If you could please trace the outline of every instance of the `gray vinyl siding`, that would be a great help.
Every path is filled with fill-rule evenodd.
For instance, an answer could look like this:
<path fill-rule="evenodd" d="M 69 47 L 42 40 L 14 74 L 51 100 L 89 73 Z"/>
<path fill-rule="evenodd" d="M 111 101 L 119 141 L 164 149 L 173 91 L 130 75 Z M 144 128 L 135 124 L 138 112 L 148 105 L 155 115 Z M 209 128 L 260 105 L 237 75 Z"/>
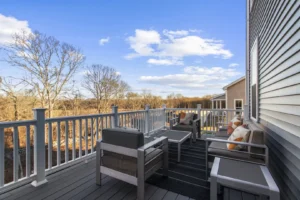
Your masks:
<path fill-rule="evenodd" d="M 259 65 L 258 74 L 258 102 L 259 108 L 258 125 L 266 131 L 266 142 L 270 150 L 270 170 L 281 191 L 282 199 L 289 199 L 291 200 L 300 199 L 300 19 L 300 0 L 255 0 L 250 13 L 249 28 L 249 46 L 248 52 L 250 52 L 253 45 L 258 36 Z M 251 62 L 250 69 L 249 80 L 251 80 Z M 249 100 L 251 107 L 251 98 L 250 93 Z"/>

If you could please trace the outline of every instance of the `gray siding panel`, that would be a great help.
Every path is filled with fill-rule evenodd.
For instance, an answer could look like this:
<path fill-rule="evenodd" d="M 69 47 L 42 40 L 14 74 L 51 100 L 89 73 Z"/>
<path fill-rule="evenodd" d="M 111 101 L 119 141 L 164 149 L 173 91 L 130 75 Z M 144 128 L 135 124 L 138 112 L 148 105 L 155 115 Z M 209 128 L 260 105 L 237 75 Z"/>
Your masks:
<path fill-rule="evenodd" d="M 265 130 L 266 134 L 266 142 L 270 150 L 270 163 L 269 168 L 277 183 L 281 191 L 282 199 L 300 199 L 300 101 L 300 0 L 255 0 L 252 8 L 249 21 L 249 46 L 248 52 L 250 52 L 256 38 L 258 37 L 259 60 L 258 79 L 259 117 L 258 122 L 261 128 Z M 250 65 L 250 73 L 249 77 L 251 81 L 251 62 Z M 249 95 L 250 107 L 251 105 L 251 96 Z"/>

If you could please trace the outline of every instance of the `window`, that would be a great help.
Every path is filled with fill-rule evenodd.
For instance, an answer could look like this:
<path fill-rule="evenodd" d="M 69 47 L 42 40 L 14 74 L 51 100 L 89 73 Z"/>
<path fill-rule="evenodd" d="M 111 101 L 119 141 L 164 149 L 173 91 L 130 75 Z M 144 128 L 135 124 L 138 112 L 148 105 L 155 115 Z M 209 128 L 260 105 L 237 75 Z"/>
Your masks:
<path fill-rule="evenodd" d="M 251 110 L 250 108 L 251 114 L 251 118 L 257 121 L 258 117 L 258 39 L 256 39 L 251 50 L 250 57 L 250 73 L 251 71 L 250 77 L 251 75 L 250 82 L 250 86 L 251 100 L 250 98 L 251 104 Z"/>
<path fill-rule="evenodd" d="M 241 99 L 235 99 L 234 102 L 234 108 L 235 110 L 239 110 L 243 109 L 243 100 Z M 236 114 L 240 114 L 240 112 L 236 112 Z"/>

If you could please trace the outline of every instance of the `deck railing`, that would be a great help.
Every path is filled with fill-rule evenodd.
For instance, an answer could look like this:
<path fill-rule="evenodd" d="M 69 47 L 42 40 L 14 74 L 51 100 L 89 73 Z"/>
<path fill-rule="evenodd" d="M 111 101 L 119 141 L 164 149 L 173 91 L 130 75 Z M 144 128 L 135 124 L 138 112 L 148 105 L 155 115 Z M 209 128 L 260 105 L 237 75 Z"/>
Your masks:
<path fill-rule="evenodd" d="M 175 117 L 181 112 L 188 112 L 197 113 L 201 120 L 201 130 L 217 131 L 218 127 L 229 122 L 230 119 L 238 112 L 242 112 L 241 110 L 209 109 L 202 109 L 200 104 L 195 108 L 167 108 L 164 106 L 158 109 L 151 109 L 148 104 L 144 110 L 125 112 L 119 112 L 116 106 L 112 107 L 112 112 L 107 114 L 98 114 L 78 116 L 60 117 L 45 119 L 45 109 L 33 109 L 34 119 L 32 120 L 9 122 L 0 122 L 0 193 L 14 188 L 32 181 L 33 186 L 38 186 L 46 182 L 46 175 L 50 174 L 84 160 L 87 160 L 95 155 L 95 149 L 96 141 L 101 138 L 103 129 L 117 126 L 134 128 L 138 129 L 146 135 L 150 135 L 158 130 L 169 126 L 169 120 Z M 5 134 L 9 128 L 12 132 L 12 146 L 8 147 L 5 144 Z M 21 147 L 19 139 L 21 127 L 25 141 L 25 147 Z"/>

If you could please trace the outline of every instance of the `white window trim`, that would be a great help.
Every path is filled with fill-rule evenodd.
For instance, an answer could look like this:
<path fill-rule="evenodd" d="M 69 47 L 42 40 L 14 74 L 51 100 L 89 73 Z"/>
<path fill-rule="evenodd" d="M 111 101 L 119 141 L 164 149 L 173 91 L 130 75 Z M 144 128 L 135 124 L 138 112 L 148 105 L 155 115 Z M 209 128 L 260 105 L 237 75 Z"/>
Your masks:
<path fill-rule="evenodd" d="M 236 110 L 236 101 L 241 101 L 242 102 L 241 109 L 242 111 L 243 109 L 243 104 L 244 106 L 243 101 L 243 99 L 234 99 L 234 110 Z M 237 114 L 236 111 L 235 113 Z"/>
<path fill-rule="evenodd" d="M 250 62 L 251 60 L 251 56 L 255 46 L 256 46 L 257 50 L 257 71 L 256 76 L 257 74 L 256 93 L 256 117 L 255 119 L 252 115 L 252 84 L 252 76 L 251 78 L 252 73 L 251 68 L 252 70 L 252 64 L 250 67 L 250 81 L 249 79 L 250 85 L 250 92 L 251 96 L 250 101 L 250 116 L 253 121 L 258 122 L 258 105 L 259 107 L 258 100 L 258 92 L 259 72 L 259 54 L 258 41 L 258 37 L 257 37 L 254 42 L 250 52 Z"/>

